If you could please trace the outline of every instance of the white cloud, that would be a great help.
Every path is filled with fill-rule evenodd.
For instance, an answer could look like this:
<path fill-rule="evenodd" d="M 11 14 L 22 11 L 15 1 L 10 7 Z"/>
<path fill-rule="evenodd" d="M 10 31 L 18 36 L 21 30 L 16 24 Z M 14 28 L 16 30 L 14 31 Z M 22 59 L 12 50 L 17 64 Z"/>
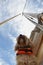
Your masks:
<path fill-rule="evenodd" d="M 9 1 L 7 9 L 11 16 L 16 14 L 22 12 L 22 11 L 24 7 L 25 1 L 27 0 L 17 0 L 17 3 L 16 0 L 15 1 L 13 0 L 11 1 Z"/>
<path fill-rule="evenodd" d="M 43 6 L 43 1 L 42 4 Z"/>
<path fill-rule="evenodd" d="M 38 11 L 39 9 L 43 9 L 43 0 L 36 0 L 34 3 L 34 0 L 29 1 L 31 0 L 27 0 L 27 3 L 25 9 L 26 12 L 34 13 L 34 12 L 38 13 L 43 11 L 43 10 Z"/>
<path fill-rule="evenodd" d="M 12 46 L 15 46 L 16 40 L 17 39 L 10 34 L 8 35 L 11 40 L 13 41 L 14 45 Z"/>
<path fill-rule="evenodd" d="M 42 1 L 40 0 L 36 0 L 40 3 Z"/>
<path fill-rule="evenodd" d="M 8 55 L 10 59 L 12 65 L 16 65 L 16 55 L 14 51 L 14 54 L 11 54 L 10 51 Z"/>
<path fill-rule="evenodd" d="M 37 0 L 38 2 L 42 4 L 43 0 Z"/>
<path fill-rule="evenodd" d="M 9 64 L 13 65 L 16 65 L 16 58 L 15 53 L 13 48 L 7 51 L 4 50 L 0 48 L 1 52 L 0 51 L 1 54 L 0 55 L 3 55 L 1 56 L 0 57 L 0 65 L 11 65 Z M 10 61 L 10 63 L 7 61 L 3 59 L 3 57 Z M 6 53 L 7 53 L 7 54 L 6 55 Z M 6 58 L 6 56 L 7 56 L 7 57 Z M 1 59 L 1 57 L 2 57 L 2 58 Z"/>
<path fill-rule="evenodd" d="M 39 12 L 43 12 L 43 8 L 39 8 L 38 11 Z"/>
<path fill-rule="evenodd" d="M 0 65 L 10 65 L 2 59 L 0 57 Z"/>

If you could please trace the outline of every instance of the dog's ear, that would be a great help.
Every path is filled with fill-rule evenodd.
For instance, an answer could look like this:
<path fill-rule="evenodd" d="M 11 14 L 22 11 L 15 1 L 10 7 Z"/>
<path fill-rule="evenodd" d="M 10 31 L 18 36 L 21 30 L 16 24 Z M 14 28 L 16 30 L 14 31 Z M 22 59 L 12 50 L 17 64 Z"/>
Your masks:
<path fill-rule="evenodd" d="M 15 51 L 19 49 L 19 45 L 17 43 L 14 50 L 15 50 Z"/>

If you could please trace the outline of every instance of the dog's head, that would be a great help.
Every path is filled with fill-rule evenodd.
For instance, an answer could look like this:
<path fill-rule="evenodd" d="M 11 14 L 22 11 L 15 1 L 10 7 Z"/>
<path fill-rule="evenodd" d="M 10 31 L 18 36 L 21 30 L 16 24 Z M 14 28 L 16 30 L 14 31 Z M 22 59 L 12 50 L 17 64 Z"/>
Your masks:
<path fill-rule="evenodd" d="M 25 46 L 28 45 L 28 38 L 24 35 L 20 34 L 17 38 L 17 44 L 21 46 Z"/>
<path fill-rule="evenodd" d="M 32 49 L 33 46 L 31 40 L 29 39 L 24 35 L 20 34 L 17 38 L 17 43 L 15 47 L 15 51 L 19 49 L 20 48 L 22 48 L 30 46 Z"/>

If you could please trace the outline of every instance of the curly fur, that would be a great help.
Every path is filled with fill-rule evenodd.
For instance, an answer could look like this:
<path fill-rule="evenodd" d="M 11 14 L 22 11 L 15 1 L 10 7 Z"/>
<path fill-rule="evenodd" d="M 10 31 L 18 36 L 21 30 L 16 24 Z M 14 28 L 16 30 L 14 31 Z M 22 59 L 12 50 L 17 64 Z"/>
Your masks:
<path fill-rule="evenodd" d="M 37 65 L 36 59 L 37 60 L 35 56 L 33 55 L 30 56 L 25 54 L 20 54 L 22 55 L 16 55 L 17 65 Z M 17 38 L 17 43 L 15 47 L 15 51 L 17 51 L 20 47 L 29 46 L 30 45 L 33 50 L 33 46 L 34 47 L 31 41 L 24 35 L 19 35 Z"/>

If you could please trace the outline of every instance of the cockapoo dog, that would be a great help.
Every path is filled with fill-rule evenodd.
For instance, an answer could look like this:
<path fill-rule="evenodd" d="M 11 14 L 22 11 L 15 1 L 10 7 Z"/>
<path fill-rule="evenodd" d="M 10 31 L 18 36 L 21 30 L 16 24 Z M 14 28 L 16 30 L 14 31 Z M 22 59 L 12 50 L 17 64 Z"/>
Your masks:
<path fill-rule="evenodd" d="M 37 60 L 34 54 L 33 53 L 33 47 L 34 47 L 31 41 L 24 35 L 20 34 L 17 38 L 17 43 L 15 47 L 16 55 L 17 65 L 37 65 L 37 61 L 35 60 Z"/>

